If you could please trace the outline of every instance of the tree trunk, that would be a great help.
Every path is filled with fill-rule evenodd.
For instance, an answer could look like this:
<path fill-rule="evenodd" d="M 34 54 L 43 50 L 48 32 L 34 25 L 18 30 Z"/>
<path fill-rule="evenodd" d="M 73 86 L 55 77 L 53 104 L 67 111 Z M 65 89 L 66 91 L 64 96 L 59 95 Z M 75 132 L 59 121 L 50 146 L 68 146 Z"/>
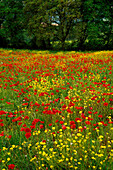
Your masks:
<path fill-rule="evenodd" d="M 65 39 L 62 39 L 61 42 L 61 48 L 64 52 L 65 48 Z"/>

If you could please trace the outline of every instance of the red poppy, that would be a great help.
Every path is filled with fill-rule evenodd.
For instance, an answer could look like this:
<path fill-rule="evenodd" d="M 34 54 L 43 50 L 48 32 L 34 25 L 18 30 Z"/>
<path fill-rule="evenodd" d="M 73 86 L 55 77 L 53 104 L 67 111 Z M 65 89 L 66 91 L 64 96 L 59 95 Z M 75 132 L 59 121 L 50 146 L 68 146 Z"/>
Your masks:
<path fill-rule="evenodd" d="M 24 131 L 27 132 L 31 132 L 31 129 L 29 128 L 25 128 Z"/>
<path fill-rule="evenodd" d="M 58 122 L 61 124 L 62 124 L 65 122 L 63 121 Z"/>
<path fill-rule="evenodd" d="M 108 103 L 105 103 L 102 105 L 107 106 L 108 106 Z"/>
<path fill-rule="evenodd" d="M 66 128 L 66 126 L 64 125 L 62 125 L 62 129 L 65 130 Z"/>
<path fill-rule="evenodd" d="M 4 131 L 2 131 L 0 135 L 0 136 L 4 136 Z"/>
<path fill-rule="evenodd" d="M 97 103 L 100 103 L 100 100 L 97 100 Z"/>
<path fill-rule="evenodd" d="M 63 104 L 62 108 L 66 108 L 68 106 L 64 105 Z"/>
<path fill-rule="evenodd" d="M 80 106 L 81 107 L 76 106 L 75 108 L 79 110 L 82 110 L 84 108 Z"/>
<path fill-rule="evenodd" d="M 30 131 L 29 133 L 28 131 L 25 135 L 26 138 L 28 139 L 31 135 Z"/>
<path fill-rule="evenodd" d="M 84 120 L 86 118 L 83 112 L 81 115 L 81 116 Z"/>
<path fill-rule="evenodd" d="M 42 140 L 43 143 L 46 143 L 46 140 Z"/>
<path fill-rule="evenodd" d="M 24 113 L 24 111 L 20 111 L 19 110 L 20 114 Z"/>
<path fill-rule="evenodd" d="M 19 122 L 18 125 L 21 125 L 22 123 L 23 122 Z"/>
<path fill-rule="evenodd" d="M 52 134 L 55 134 L 55 132 L 52 132 Z"/>
<path fill-rule="evenodd" d="M 22 127 L 20 131 L 24 131 L 25 129 Z"/>
<path fill-rule="evenodd" d="M 72 125 L 76 123 L 74 121 L 70 121 L 70 125 Z"/>
<path fill-rule="evenodd" d="M 2 110 L 0 111 L 0 115 L 2 115 L 7 113 L 9 113 Z"/>
<path fill-rule="evenodd" d="M 80 118 L 75 118 L 76 123 L 78 121 L 80 121 L 81 123 L 82 119 Z"/>
<path fill-rule="evenodd" d="M 97 114 L 98 112 L 97 111 L 92 114 Z"/>
<path fill-rule="evenodd" d="M 98 117 L 102 118 L 103 116 L 102 115 L 98 115 Z"/>
<path fill-rule="evenodd" d="M 25 121 L 25 119 L 29 119 L 28 115 L 27 117 L 26 115 L 24 118 Z"/>
<path fill-rule="evenodd" d="M 25 123 L 24 125 L 21 126 L 26 127 L 27 127 Z"/>
<path fill-rule="evenodd" d="M 112 124 L 113 124 L 113 121 L 110 121 L 107 123 Z"/>
<path fill-rule="evenodd" d="M 30 126 L 31 129 L 34 129 L 35 127 L 35 125 Z"/>
<path fill-rule="evenodd" d="M 73 87 L 71 86 L 68 87 L 71 89 L 73 89 Z"/>
<path fill-rule="evenodd" d="M 8 164 L 8 169 L 14 169 L 15 167 L 15 165 L 14 164 L 10 164 L 9 166 Z"/>
<path fill-rule="evenodd" d="M 10 135 L 8 137 L 10 140 L 12 136 Z"/>
<path fill-rule="evenodd" d="M 3 127 L 5 125 L 2 123 L 0 123 L 0 126 Z"/>
<path fill-rule="evenodd" d="M 92 111 L 88 111 L 89 114 L 92 114 Z"/>
<path fill-rule="evenodd" d="M 84 122 L 88 125 L 91 125 L 91 122 L 90 121 L 86 121 Z"/>
<path fill-rule="evenodd" d="M 57 92 L 59 92 L 58 88 L 56 91 Z"/>
<path fill-rule="evenodd" d="M 93 118 L 88 117 L 88 120 L 93 120 Z"/>
<path fill-rule="evenodd" d="M 66 99 L 70 100 L 69 99 L 68 95 L 67 97 L 64 98 Z"/>
<path fill-rule="evenodd" d="M 60 101 L 59 100 L 59 98 L 55 99 L 56 102 Z"/>
<path fill-rule="evenodd" d="M 71 129 L 75 129 L 76 128 L 76 124 L 72 124 L 70 127 Z"/>
<path fill-rule="evenodd" d="M 40 125 L 40 129 L 44 128 L 44 126 L 42 125 Z"/>
<path fill-rule="evenodd" d="M 109 124 L 104 124 L 102 125 L 107 126 Z"/>

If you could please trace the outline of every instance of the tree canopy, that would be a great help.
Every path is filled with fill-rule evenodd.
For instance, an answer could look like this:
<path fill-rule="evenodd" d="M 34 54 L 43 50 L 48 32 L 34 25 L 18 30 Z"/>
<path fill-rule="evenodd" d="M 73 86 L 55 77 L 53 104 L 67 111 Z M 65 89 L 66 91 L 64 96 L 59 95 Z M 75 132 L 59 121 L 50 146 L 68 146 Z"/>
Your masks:
<path fill-rule="evenodd" d="M 3 0 L 1 1 L 0 2 L 0 28 L 1 26 L 0 33 L 0 39 L 2 44 L 1 45 L 5 46 L 5 43 L 17 48 L 23 45 L 23 17 L 23 1 L 21 0 Z"/>
<path fill-rule="evenodd" d="M 3 47 L 28 48 L 47 49 L 54 48 L 54 44 L 58 45 L 62 50 L 66 49 L 91 50 L 112 49 L 113 43 L 113 1 L 111 0 L 61 0 L 28 0 L 1 0 L 0 3 L 0 46 Z"/>
<path fill-rule="evenodd" d="M 46 1 L 44 0 L 40 1 L 32 0 L 34 1 L 26 0 L 25 3 L 25 7 L 24 9 L 28 28 L 31 33 L 35 34 L 36 38 L 38 39 L 43 38 L 46 42 L 46 39 L 53 40 L 55 39 L 60 41 L 62 45 L 62 49 L 64 49 L 64 44 L 66 39 L 69 34 L 69 32 L 76 21 L 76 19 L 80 18 L 80 4 L 81 4 L 80 0 L 61 0 L 63 1 L 55 0 Z"/>

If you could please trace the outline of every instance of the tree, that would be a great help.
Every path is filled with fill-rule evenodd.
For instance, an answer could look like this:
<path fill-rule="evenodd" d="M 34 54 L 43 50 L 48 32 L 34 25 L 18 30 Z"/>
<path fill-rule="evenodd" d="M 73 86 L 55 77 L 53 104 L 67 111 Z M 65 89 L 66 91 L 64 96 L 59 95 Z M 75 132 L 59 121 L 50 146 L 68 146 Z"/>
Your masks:
<path fill-rule="evenodd" d="M 55 39 L 60 41 L 63 51 L 65 48 L 65 41 L 67 37 L 69 34 L 70 29 L 72 28 L 74 23 L 76 20 L 76 19 L 80 17 L 80 10 L 79 12 L 80 6 L 80 0 L 48 0 L 50 1 L 44 0 L 36 0 L 30 1 L 32 0 L 26 0 L 25 3 L 25 8 L 24 8 L 26 19 L 26 25 L 29 31 L 30 32 L 36 36 L 37 41 L 41 39 L 41 40 L 45 41 L 45 44 L 50 41 L 48 40 L 53 40 Z"/>
<path fill-rule="evenodd" d="M 108 1 L 104 0 L 103 1 L 99 0 L 81 0 L 81 4 L 80 9 L 81 13 L 81 17 L 78 21 L 75 26 L 76 37 L 78 42 L 78 49 L 84 50 L 87 49 L 93 50 L 106 49 L 111 48 L 113 41 L 113 1 L 111 0 Z"/>
<path fill-rule="evenodd" d="M 0 32 L 2 43 L 3 43 L 3 42 L 5 38 L 5 43 L 7 43 L 7 45 L 4 44 L 4 45 L 4 46 L 9 47 L 14 47 L 18 48 L 22 46 L 23 44 L 23 18 L 24 20 L 23 11 L 23 1 L 21 0 L 3 0 L 1 1 L 0 2 Z M 3 44 L 0 45 L 2 46 L 3 45 Z"/>
<path fill-rule="evenodd" d="M 113 6 L 113 1 L 109 1 L 103 0 L 104 1 L 98 0 L 93 0 L 92 13 L 91 11 L 92 19 L 90 21 L 90 26 L 88 32 L 88 37 L 90 41 L 88 42 L 92 42 L 93 49 L 94 47 L 98 50 L 105 49 L 105 46 L 107 47 L 106 49 L 108 49 L 112 39 L 113 33 L 112 34 L 113 28 L 113 11 L 112 4 Z"/>
<path fill-rule="evenodd" d="M 113 6 L 113 1 L 109 1 L 103 0 L 104 1 L 98 0 L 85 0 L 84 5 L 84 12 L 86 27 L 87 39 L 87 43 L 85 43 L 88 48 L 94 50 L 96 49 L 97 50 L 105 49 L 105 45 L 107 50 L 112 42 L 113 32 L 113 11 L 112 4 Z M 90 16 L 89 14 L 90 11 Z"/>

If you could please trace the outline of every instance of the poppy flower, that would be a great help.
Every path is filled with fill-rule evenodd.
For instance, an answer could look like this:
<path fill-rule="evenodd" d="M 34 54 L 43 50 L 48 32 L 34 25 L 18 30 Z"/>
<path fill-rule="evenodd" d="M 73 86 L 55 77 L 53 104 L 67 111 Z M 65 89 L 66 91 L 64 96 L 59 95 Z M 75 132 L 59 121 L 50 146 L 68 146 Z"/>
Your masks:
<path fill-rule="evenodd" d="M 66 126 L 64 125 L 62 125 L 62 129 L 65 130 L 66 128 Z"/>
<path fill-rule="evenodd" d="M 26 115 L 24 118 L 25 121 L 25 119 L 29 119 L 28 115 L 27 117 Z"/>
<path fill-rule="evenodd" d="M 10 135 L 8 137 L 10 140 L 12 136 Z"/>
<path fill-rule="evenodd" d="M 84 122 L 88 125 L 91 125 L 91 122 L 90 121 L 86 121 Z"/>
<path fill-rule="evenodd" d="M 0 115 L 1 115 L 8 113 L 2 110 L 0 111 Z"/>
<path fill-rule="evenodd" d="M 70 125 L 72 125 L 76 123 L 74 121 L 70 121 Z"/>
<path fill-rule="evenodd" d="M 24 131 L 25 129 L 22 127 L 20 131 Z"/>
<path fill-rule="evenodd" d="M 14 169 L 15 167 L 15 165 L 14 164 L 10 164 L 9 166 L 8 164 L 8 169 Z"/>
<path fill-rule="evenodd" d="M 70 127 L 71 129 L 75 129 L 76 128 L 76 124 L 72 124 Z"/>
<path fill-rule="evenodd" d="M 71 86 L 68 87 L 71 89 L 73 89 L 73 87 Z"/>
<path fill-rule="evenodd" d="M 31 132 L 31 129 L 29 128 L 25 128 L 24 131 L 27 132 Z"/>
<path fill-rule="evenodd" d="M 102 105 L 107 106 L 108 106 L 108 103 L 105 103 Z"/>
<path fill-rule="evenodd" d="M 104 124 L 102 125 L 107 126 L 109 124 Z"/>
<path fill-rule="evenodd" d="M 99 119 L 100 118 L 104 117 L 102 115 L 98 115 Z"/>
<path fill-rule="evenodd" d="M 2 123 L 0 123 L 0 126 L 3 127 L 5 125 Z"/>
<path fill-rule="evenodd" d="M 61 124 L 62 124 L 65 122 L 63 121 L 58 122 Z"/>
<path fill-rule="evenodd" d="M 81 123 L 82 119 L 80 118 L 75 118 L 76 123 L 78 121 L 80 121 Z"/>
<path fill-rule="evenodd" d="M 92 114 L 92 111 L 88 111 L 89 114 Z"/>
<path fill-rule="evenodd" d="M 59 92 L 58 88 L 56 91 L 57 92 Z"/>
<path fill-rule="evenodd" d="M 30 126 L 31 129 L 34 129 L 35 127 L 35 125 Z"/>
<path fill-rule="evenodd" d="M 19 122 L 18 125 L 21 125 L 22 123 L 23 122 Z"/>
<path fill-rule="evenodd" d="M 25 135 L 26 138 L 28 139 L 31 135 L 30 131 L 29 133 L 28 131 Z"/>
<path fill-rule="evenodd" d="M 4 131 L 2 131 L 0 135 L 0 136 L 4 136 Z"/>
<path fill-rule="evenodd" d="M 42 125 L 40 125 L 40 129 L 44 128 L 44 126 Z"/>
<path fill-rule="evenodd" d="M 72 114 L 73 112 L 69 109 L 67 109 L 67 112 Z"/>
<path fill-rule="evenodd" d="M 24 125 L 21 126 L 26 127 L 27 127 L 25 123 Z"/>
<path fill-rule="evenodd" d="M 46 140 L 42 140 L 43 143 L 46 143 Z"/>

